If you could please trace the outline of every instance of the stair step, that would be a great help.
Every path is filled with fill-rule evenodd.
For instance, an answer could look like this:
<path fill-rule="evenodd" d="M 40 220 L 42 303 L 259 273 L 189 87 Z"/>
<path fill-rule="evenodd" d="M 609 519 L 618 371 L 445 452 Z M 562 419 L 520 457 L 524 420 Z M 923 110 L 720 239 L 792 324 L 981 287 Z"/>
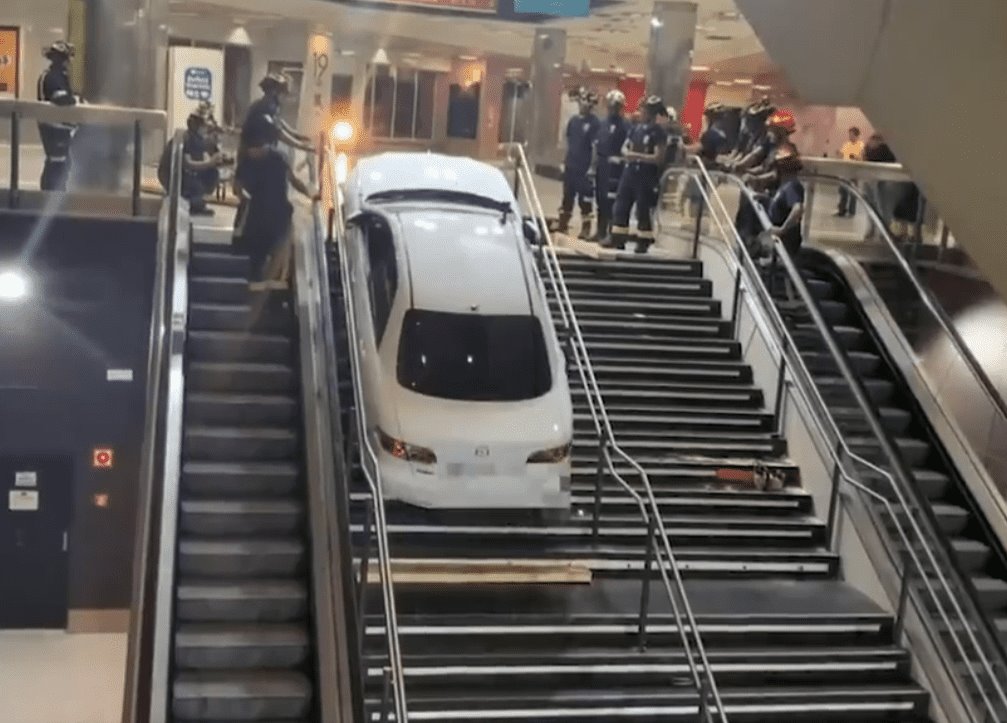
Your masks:
<path fill-rule="evenodd" d="M 684 314 L 691 315 L 705 315 L 715 318 L 719 317 L 721 308 L 719 300 L 685 297 L 669 297 L 656 301 L 623 300 L 619 297 L 595 297 L 571 292 L 571 299 L 578 317 L 581 310 L 601 312 L 607 314 L 621 314 L 631 317 L 643 316 L 662 320 Z M 556 308 L 555 299 L 549 299 L 550 308 Z"/>
<path fill-rule="evenodd" d="M 257 534 L 283 536 L 297 533 L 303 524 L 304 508 L 298 501 L 281 499 L 249 500 L 182 499 L 181 505 L 180 527 L 183 533 L 202 536 L 253 535 Z"/>
<path fill-rule="evenodd" d="M 666 278 L 681 277 L 702 277 L 702 262 L 682 260 L 657 260 L 653 258 L 639 259 L 624 256 L 620 256 L 615 260 L 600 260 L 586 259 L 573 256 L 560 256 L 560 266 L 564 273 L 571 270 L 581 270 L 599 274 L 618 274 L 622 275 L 645 274 L 659 274 Z"/>
<path fill-rule="evenodd" d="M 175 664 L 182 670 L 212 670 L 289 669 L 298 667 L 306 662 L 310 652 L 309 636 L 305 626 L 280 623 L 249 623 L 241 624 L 201 623 L 184 623 L 177 627 L 174 640 Z"/>
<path fill-rule="evenodd" d="M 239 578 L 293 576 L 300 574 L 304 564 L 306 552 L 304 542 L 295 538 L 273 539 L 240 539 L 182 538 L 179 543 L 179 570 L 182 575 L 209 578 Z"/>
<path fill-rule="evenodd" d="M 716 414 L 716 410 L 679 410 L 670 414 L 666 409 L 656 413 L 634 413 L 616 412 L 610 409 L 609 418 L 615 429 L 618 439 L 620 431 L 652 432 L 657 435 L 671 431 L 688 429 L 696 430 L 751 431 L 770 431 L 773 427 L 773 418 L 771 414 L 751 411 Z M 574 406 L 574 430 L 594 430 L 593 416 L 586 412 L 587 406 L 583 404 Z"/>
<path fill-rule="evenodd" d="M 185 454 L 191 459 L 217 461 L 272 461 L 293 459 L 298 453 L 299 447 L 297 434 L 289 428 L 270 427 L 252 428 L 185 426 Z"/>
<path fill-rule="evenodd" d="M 230 394 L 210 393 L 191 393 L 186 396 L 186 418 L 189 422 L 207 426 L 217 425 L 234 426 L 244 425 L 263 426 L 292 425 L 297 421 L 299 406 L 298 400 L 292 396 L 280 395 Z"/>
<path fill-rule="evenodd" d="M 619 278 L 573 276 L 565 279 L 569 294 L 579 293 L 624 299 L 632 297 L 653 298 L 681 297 L 692 296 L 700 297 L 704 296 L 709 297 L 712 288 L 711 281 L 704 279 L 673 279 L 660 281 Z"/>
<path fill-rule="evenodd" d="M 586 342 L 588 354 L 593 363 L 624 358 L 697 361 L 739 360 L 740 356 L 740 345 L 736 343 L 729 345 L 718 345 L 700 346 L 695 344 L 681 345 L 667 343 L 640 341 L 619 341 L 605 340 Z"/>
<path fill-rule="evenodd" d="M 249 721 L 298 721 L 307 718 L 311 710 L 312 692 L 311 682 L 305 675 L 297 672 L 277 672 L 192 671 L 179 673 L 172 686 L 172 714 L 175 721 L 197 721 L 201 723 Z"/>
<path fill-rule="evenodd" d="M 815 382 L 827 404 L 832 405 L 848 406 L 853 398 L 853 393 L 846 381 L 843 377 L 823 376 L 816 376 Z M 894 391 L 894 385 L 891 381 L 872 378 L 860 379 L 872 402 L 877 406 L 885 406 L 892 398 Z"/>
<path fill-rule="evenodd" d="M 635 333 L 664 337 L 720 338 L 729 331 L 729 322 L 721 321 L 712 317 L 680 316 L 659 318 L 655 317 L 597 313 L 584 313 L 578 308 L 576 312 L 578 323 L 582 331 L 597 335 Z"/>
<path fill-rule="evenodd" d="M 299 481 L 299 470 L 293 463 L 229 462 L 201 462 L 186 461 L 183 466 L 182 483 L 186 494 L 213 497 L 236 496 L 248 497 L 285 496 L 290 494 L 297 488 Z"/>
<path fill-rule="evenodd" d="M 602 396 L 608 410 L 629 409 L 635 410 L 651 408 L 666 409 L 683 405 L 696 405 L 702 407 L 761 407 L 764 398 L 761 389 L 739 385 L 717 386 L 706 384 L 648 384 L 646 380 L 622 380 L 602 386 Z M 575 386 L 570 390 L 574 403 L 586 398 L 586 394 L 582 388 Z"/>
<path fill-rule="evenodd" d="M 301 581 L 279 579 L 275 580 L 261 579 L 224 581 L 191 579 L 179 582 L 176 598 L 176 619 L 185 622 L 200 622 L 227 621 L 235 623 L 242 622 L 287 622 L 304 618 L 308 611 L 308 591 Z"/>

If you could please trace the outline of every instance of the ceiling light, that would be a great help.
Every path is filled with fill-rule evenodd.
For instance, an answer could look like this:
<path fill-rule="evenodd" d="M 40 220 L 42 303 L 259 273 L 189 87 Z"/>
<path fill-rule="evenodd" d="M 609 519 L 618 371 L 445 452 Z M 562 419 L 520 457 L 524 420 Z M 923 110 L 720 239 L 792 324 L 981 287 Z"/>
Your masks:
<path fill-rule="evenodd" d="M 340 55 L 346 57 L 355 55 L 355 51 L 350 49 L 343 49 L 339 51 Z"/>
<path fill-rule="evenodd" d="M 474 61 L 478 60 L 478 56 L 470 55 L 459 55 L 458 58 L 459 60 L 468 61 Z"/>
<path fill-rule="evenodd" d="M 772 89 L 772 85 L 763 85 L 757 84 L 752 86 L 754 90 L 764 91 L 768 91 Z"/>
<path fill-rule="evenodd" d="M 729 87 L 733 85 L 733 83 L 729 81 L 717 81 L 714 83 L 718 86 Z"/>
<path fill-rule="evenodd" d="M 18 301 L 27 295 L 28 291 L 28 282 L 24 275 L 14 271 L 5 271 L 0 274 L 0 300 L 5 301 Z"/>
<path fill-rule="evenodd" d="M 710 66 L 699 65 L 695 65 L 690 68 L 694 72 L 710 72 Z"/>
<path fill-rule="evenodd" d="M 651 27 L 656 28 L 660 28 L 664 25 L 663 21 L 656 17 L 657 16 L 652 16 L 650 20 Z"/>
<path fill-rule="evenodd" d="M 736 78 L 733 82 L 738 85 L 752 85 L 753 83 L 752 79 L 742 78 Z"/>

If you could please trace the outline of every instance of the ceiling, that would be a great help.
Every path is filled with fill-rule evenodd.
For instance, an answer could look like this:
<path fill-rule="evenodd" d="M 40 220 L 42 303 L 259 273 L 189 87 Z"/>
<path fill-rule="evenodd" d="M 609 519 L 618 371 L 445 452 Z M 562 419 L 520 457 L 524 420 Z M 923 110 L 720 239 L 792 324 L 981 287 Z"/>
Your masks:
<path fill-rule="evenodd" d="M 351 28 L 354 39 L 364 35 L 376 38 L 383 47 L 410 52 L 449 53 L 481 56 L 485 54 L 509 56 L 517 62 L 528 59 L 536 26 L 524 22 L 406 9 L 369 8 L 364 4 L 349 5 L 325 0 L 283 0 L 283 14 L 276 13 L 276 0 L 172 0 L 172 11 L 227 18 L 242 25 L 272 25 L 292 21 L 308 22 L 333 31 L 338 41 L 343 37 L 339 28 Z M 551 18 L 546 24 L 568 30 L 567 61 L 574 68 L 620 69 L 631 74 L 643 72 L 653 0 L 617 0 L 610 4 L 593 9 L 590 18 Z M 698 10 L 694 65 L 711 69 L 703 72 L 713 80 L 736 77 L 738 73 L 765 74 L 775 72 L 750 26 L 738 12 L 733 0 L 697 0 Z M 738 68 L 738 59 L 744 59 L 745 68 Z"/>

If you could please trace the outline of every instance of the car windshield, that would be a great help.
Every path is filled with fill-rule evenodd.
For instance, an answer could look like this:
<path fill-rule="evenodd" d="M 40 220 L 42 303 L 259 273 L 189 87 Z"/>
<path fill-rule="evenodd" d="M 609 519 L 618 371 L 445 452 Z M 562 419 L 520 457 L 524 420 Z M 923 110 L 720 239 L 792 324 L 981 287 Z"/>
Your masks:
<path fill-rule="evenodd" d="M 397 368 L 398 381 L 404 387 L 420 394 L 446 399 L 476 401 L 517 401 L 537 398 L 547 393 L 552 387 L 552 377 L 541 324 L 536 317 L 529 315 L 486 315 L 450 313 L 413 309 L 406 313 L 400 341 Z"/>
<path fill-rule="evenodd" d="M 374 193 L 367 197 L 367 203 L 414 201 L 438 201 L 487 208 L 504 213 L 508 213 L 512 210 L 511 203 L 496 200 L 474 193 L 437 189 L 398 189 Z"/>

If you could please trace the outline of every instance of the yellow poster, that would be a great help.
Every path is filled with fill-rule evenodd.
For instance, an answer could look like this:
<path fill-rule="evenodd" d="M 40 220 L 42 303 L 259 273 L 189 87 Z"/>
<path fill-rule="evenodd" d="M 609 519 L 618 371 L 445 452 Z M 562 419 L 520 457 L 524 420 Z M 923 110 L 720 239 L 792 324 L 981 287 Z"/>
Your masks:
<path fill-rule="evenodd" d="M 19 91 L 18 83 L 19 75 L 19 29 L 12 27 L 0 27 L 0 98 L 17 98 Z"/>

